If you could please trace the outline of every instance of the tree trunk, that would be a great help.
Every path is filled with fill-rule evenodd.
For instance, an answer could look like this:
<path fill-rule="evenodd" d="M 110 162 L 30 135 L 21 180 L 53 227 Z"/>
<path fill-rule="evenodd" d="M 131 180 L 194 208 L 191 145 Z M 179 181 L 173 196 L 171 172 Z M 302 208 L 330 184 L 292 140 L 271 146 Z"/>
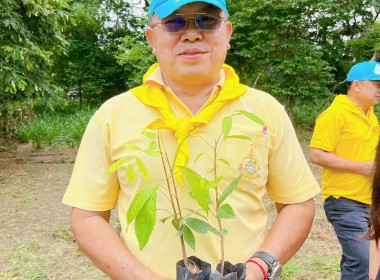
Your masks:
<path fill-rule="evenodd" d="M 374 53 L 371 59 L 369 60 L 372 61 L 378 61 L 380 58 L 380 46 Z"/>
<path fill-rule="evenodd" d="M 80 110 L 82 110 L 83 104 L 83 96 L 82 85 L 82 81 L 80 78 L 79 83 L 79 92 L 80 106 Z"/>

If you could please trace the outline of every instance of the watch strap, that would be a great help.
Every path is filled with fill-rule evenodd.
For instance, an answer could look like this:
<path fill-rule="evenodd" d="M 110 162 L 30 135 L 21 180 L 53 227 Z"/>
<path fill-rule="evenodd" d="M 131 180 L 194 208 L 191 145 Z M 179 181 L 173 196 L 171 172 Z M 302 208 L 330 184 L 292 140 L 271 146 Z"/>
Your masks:
<path fill-rule="evenodd" d="M 270 269 L 274 266 L 275 263 L 279 262 L 275 257 L 268 253 L 263 251 L 259 251 L 252 255 L 253 256 L 249 259 L 255 258 L 259 258 L 261 259 L 268 265 Z"/>

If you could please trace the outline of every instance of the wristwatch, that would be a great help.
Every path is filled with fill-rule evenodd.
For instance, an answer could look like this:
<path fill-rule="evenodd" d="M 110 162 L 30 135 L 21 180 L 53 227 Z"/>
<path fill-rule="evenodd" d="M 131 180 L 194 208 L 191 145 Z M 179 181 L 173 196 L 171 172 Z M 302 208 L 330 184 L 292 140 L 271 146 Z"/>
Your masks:
<path fill-rule="evenodd" d="M 275 257 L 268 253 L 263 251 L 259 251 L 252 255 L 253 256 L 249 259 L 255 258 L 259 258 L 265 262 L 268 265 L 269 269 L 267 275 L 267 279 L 270 280 L 278 280 L 282 271 L 282 266 L 281 264 Z"/>

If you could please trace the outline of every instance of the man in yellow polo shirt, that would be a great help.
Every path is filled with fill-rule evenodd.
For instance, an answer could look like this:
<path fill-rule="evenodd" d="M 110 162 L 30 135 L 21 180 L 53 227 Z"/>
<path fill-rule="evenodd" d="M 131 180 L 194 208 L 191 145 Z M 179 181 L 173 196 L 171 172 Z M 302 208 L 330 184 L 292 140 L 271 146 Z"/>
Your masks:
<path fill-rule="evenodd" d="M 310 231 L 315 211 L 313 196 L 319 192 L 319 187 L 312 174 L 305 159 L 290 121 L 283 107 L 272 96 L 241 84 L 234 70 L 224 63 L 232 31 L 232 24 L 228 20 L 228 11 L 224 0 L 193 1 L 189 0 L 151 0 L 149 13 L 150 25 L 146 30 L 146 36 L 158 61 L 146 74 L 142 85 L 107 101 L 95 114 L 89 123 L 80 146 L 71 180 L 62 202 L 73 207 L 71 221 L 74 237 L 80 247 L 97 266 L 114 279 L 153 280 L 172 279 L 176 277 L 176 263 L 183 257 L 176 229 L 169 223 L 157 223 L 145 248 L 141 252 L 131 224 L 126 232 L 127 223 L 126 212 L 135 194 L 148 184 L 139 173 L 131 183 L 126 179 L 126 166 L 108 175 L 108 168 L 119 159 L 135 155 L 135 151 L 125 148 L 125 144 L 148 148 L 150 140 L 142 134 L 142 130 L 160 128 L 159 135 L 169 159 L 173 158 L 181 142 L 177 165 L 185 165 L 206 176 L 211 168 L 209 159 L 215 157 L 208 143 L 214 143 L 221 135 L 221 125 L 224 117 L 234 115 L 230 135 L 245 135 L 253 140 L 248 141 L 238 137 L 228 139 L 218 151 L 218 156 L 224 163 L 217 166 L 216 172 L 225 178 L 218 187 L 221 193 L 241 172 L 244 176 L 227 200 L 235 211 L 235 219 L 223 221 L 228 233 L 225 237 L 225 260 L 235 263 L 247 262 L 246 280 L 279 279 L 281 268 L 299 249 Z M 188 247 L 188 255 L 194 255 L 211 264 L 214 270 L 220 259 L 220 238 L 213 234 L 197 235 L 195 251 Z M 150 172 L 153 184 L 166 186 L 166 178 L 160 159 L 142 153 L 141 158 Z M 268 235 L 264 235 L 267 218 L 262 199 L 266 192 L 275 203 L 278 215 Z M 183 183 L 183 188 L 179 187 L 177 196 L 184 208 L 200 209 L 188 194 L 190 190 L 186 181 L 182 181 L 182 176 L 175 176 L 177 186 Z M 122 230 L 119 236 L 109 224 L 110 211 L 117 205 Z M 171 209 L 165 194 L 157 192 L 157 209 Z M 242 115 L 235 114 L 241 110 L 253 113 L 261 119 L 264 125 L 254 122 Z M 157 211 L 157 221 L 169 215 L 164 211 Z M 185 136 L 196 128 L 197 132 L 189 137 Z"/>
<path fill-rule="evenodd" d="M 369 255 L 369 243 L 361 238 L 368 232 L 369 222 L 368 206 L 371 202 L 371 184 L 374 158 L 379 136 L 379 129 L 378 120 L 373 111 L 373 106 L 379 103 L 380 97 L 379 83 L 380 77 L 380 64 L 376 62 L 363 62 L 353 66 L 347 76 L 348 90 L 347 95 L 340 95 L 336 97 L 331 105 L 317 118 L 313 136 L 310 145 L 310 160 L 323 167 L 322 172 L 322 179 L 324 206 L 327 218 L 332 224 L 342 247 L 341 270 L 341 280 L 368 280 Z"/>

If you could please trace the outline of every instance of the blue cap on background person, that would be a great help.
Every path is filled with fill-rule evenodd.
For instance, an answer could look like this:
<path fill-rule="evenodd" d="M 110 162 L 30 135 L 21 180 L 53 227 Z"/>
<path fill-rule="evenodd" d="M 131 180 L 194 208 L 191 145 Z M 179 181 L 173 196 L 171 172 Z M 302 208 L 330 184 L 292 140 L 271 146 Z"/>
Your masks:
<path fill-rule="evenodd" d="M 347 76 L 347 81 L 350 82 L 357 80 L 357 81 L 366 80 L 380 80 L 380 63 L 373 61 L 366 61 L 368 62 L 364 62 L 354 65 L 349 72 Z"/>
<path fill-rule="evenodd" d="M 190 0 L 152 0 L 150 1 L 149 12 L 149 20 L 151 19 L 153 12 L 160 18 L 165 18 L 184 5 L 194 2 L 203 2 L 211 4 L 218 7 L 222 10 L 228 15 L 229 15 L 226 5 L 226 4 L 225 0 Z"/>

